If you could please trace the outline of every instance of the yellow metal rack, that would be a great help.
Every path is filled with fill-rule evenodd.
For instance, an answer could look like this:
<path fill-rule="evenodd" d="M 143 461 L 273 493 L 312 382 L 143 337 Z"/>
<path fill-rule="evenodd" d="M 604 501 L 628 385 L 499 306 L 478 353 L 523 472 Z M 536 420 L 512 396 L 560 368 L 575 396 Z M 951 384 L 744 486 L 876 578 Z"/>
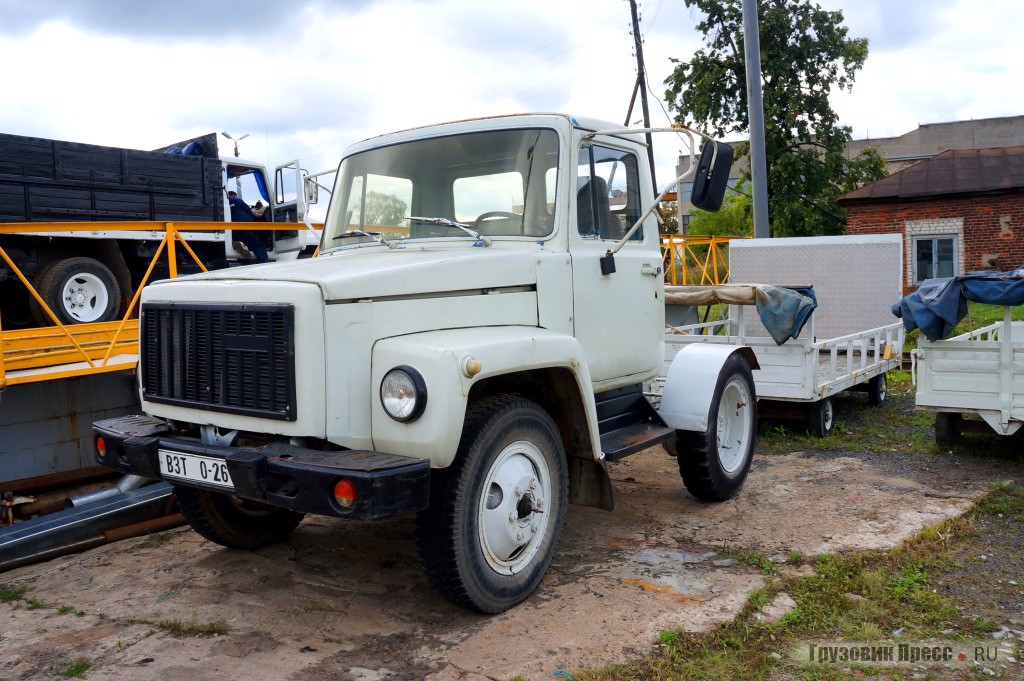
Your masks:
<path fill-rule="evenodd" d="M 118 321 L 84 324 L 64 325 L 57 317 L 6 252 L 0 246 L 0 256 L 11 273 L 16 276 L 52 321 L 55 326 L 5 331 L 0 326 L 0 390 L 11 385 L 123 370 L 134 370 L 137 364 L 138 322 L 136 316 L 141 290 L 150 280 L 156 264 L 166 250 L 170 277 L 177 277 L 177 246 L 182 246 L 202 271 L 208 271 L 187 242 L 186 235 L 190 232 L 222 232 L 231 228 L 230 223 L 185 222 L 116 221 L 118 222 L 10 223 L 0 224 L 0 234 L 21 234 L 65 232 L 150 232 L 160 243 L 122 318 Z M 288 223 L 245 223 L 246 230 L 305 230 L 307 225 Z"/>

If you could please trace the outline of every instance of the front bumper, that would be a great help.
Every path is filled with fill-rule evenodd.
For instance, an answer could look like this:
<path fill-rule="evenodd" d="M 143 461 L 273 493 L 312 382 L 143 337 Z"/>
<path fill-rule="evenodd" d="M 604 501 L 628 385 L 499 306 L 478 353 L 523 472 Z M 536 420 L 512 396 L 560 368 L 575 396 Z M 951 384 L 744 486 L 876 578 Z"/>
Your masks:
<path fill-rule="evenodd" d="M 99 421 L 93 424 L 94 441 L 101 436 L 105 443 L 105 456 L 97 450 L 97 462 L 123 473 L 163 479 L 174 484 L 206 489 L 299 512 L 359 519 L 383 519 L 421 510 L 428 506 L 430 466 L 428 460 L 362 450 L 320 451 L 283 443 L 272 443 L 256 447 L 230 447 L 205 444 L 196 439 L 170 436 L 170 426 L 162 420 L 146 416 L 130 416 Z M 179 479 L 161 474 L 159 450 L 222 459 L 226 463 L 235 492 L 199 481 Z M 357 500 L 351 508 L 344 508 L 335 499 L 333 491 L 337 482 L 344 478 L 355 484 Z"/>

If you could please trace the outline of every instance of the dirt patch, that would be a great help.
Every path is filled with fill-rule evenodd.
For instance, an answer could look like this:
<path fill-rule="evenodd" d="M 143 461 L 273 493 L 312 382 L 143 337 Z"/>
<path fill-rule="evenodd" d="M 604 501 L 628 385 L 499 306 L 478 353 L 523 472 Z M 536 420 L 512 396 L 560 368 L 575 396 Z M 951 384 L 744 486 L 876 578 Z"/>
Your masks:
<path fill-rule="evenodd" d="M 779 562 L 823 552 L 894 546 L 926 526 L 962 512 L 996 480 L 1006 477 L 1006 461 L 976 454 L 899 451 L 883 448 L 811 450 L 796 431 L 784 430 L 761 448 L 746 486 L 737 498 L 721 504 L 702 504 L 684 492 L 674 461 L 657 448 L 611 466 L 618 508 L 612 513 L 572 507 L 555 562 L 538 593 L 524 605 L 496 617 L 477 616 L 450 606 L 431 589 L 417 564 L 411 518 L 378 523 L 358 523 L 309 517 L 288 542 L 252 553 L 223 549 L 184 529 L 167 532 L 165 541 L 136 539 L 3 574 L 0 583 L 24 585 L 46 608 L 29 610 L 24 599 L 0 605 L 0 678 L 35 679 L 57 664 L 84 657 L 95 664 L 88 678 L 178 679 L 267 678 L 294 679 L 397 679 L 552 678 L 555 673 L 621 662 L 649 651 L 660 633 L 671 628 L 698 631 L 735 616 L 751 589 L 763 583 L 760 572 L 715 553 L 722 548 L 766 554 Z M 176 638 L 158 624 L 167 620 L 226 623 L 227 634 Z M 849 428 L 880 412 L 859 406 L 855 399 L 839 406 Z M 84 617 L 56 613 L 61 605 L 84 611 Z M 893 407 L 907 410 L 907 397 Z"/>

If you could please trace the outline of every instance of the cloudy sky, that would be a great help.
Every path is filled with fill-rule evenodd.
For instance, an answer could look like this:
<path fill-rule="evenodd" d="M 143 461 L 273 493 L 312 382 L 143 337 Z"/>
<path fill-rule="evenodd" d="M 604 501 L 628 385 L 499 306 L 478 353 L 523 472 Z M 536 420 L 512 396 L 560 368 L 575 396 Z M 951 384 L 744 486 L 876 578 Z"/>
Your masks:
<path fill-rule="evenodd" d="M 636 76 L 627 0 L 248 0 L 0 0 L 0 63 L 5 64 L 0 107 L 0 132 L 149 149 L 213 130 L 250 135 L 241 145 L 242 156 L 274 165 L 297 157 L 310 172 L 335 166 L 346 145 L 374 134 L 433 122 L 509 112 L 557 111 L 623 122 Z M 1024 3 L 1014 0 L 818 0 L 825 9 L 842 9 L 852 35 L 870 39 L 870 56 L 851 94 L 834 95 L 834 105 L 856 137 L 898 135 L 923 123 L 1024 114 L 1024 50 L 1018 33 L 1024 22 Z M 696 15 L 679 0 L 641 0 L 644 47 L 653 94 L 662 97 L 671 57 L 686 60 L 701 44 Z M 668 181 L 678 148 L 657 148 L 659 182 Z M 658 102 L 651 100 L 653 123 L 668 121 Z"/>

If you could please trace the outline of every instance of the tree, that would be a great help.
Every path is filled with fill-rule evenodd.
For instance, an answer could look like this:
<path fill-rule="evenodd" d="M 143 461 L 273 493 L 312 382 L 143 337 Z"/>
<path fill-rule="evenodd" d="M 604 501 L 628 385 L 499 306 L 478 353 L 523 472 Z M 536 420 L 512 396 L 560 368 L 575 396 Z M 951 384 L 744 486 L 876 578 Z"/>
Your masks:
<path fill-rule="evenodd" d="M 765 143 L 771 232 L 775 236 L 845 233 L 845 211 L 834 201 L 840 195 L 885 176 L 885 161 L 872 147 L 854 159 L 846 158 L 846 145 L 851 139 L 851 128 L 841 125 L 827 98 L 833 89 L 851 90 L 856 72 L 864 65 L 868 52 L 867 38 L 848 38 L 841 11 L 828 12 L 809 0 L 758 0 L 765 122 Z M 676 122 L 693 125 L 719 137 L 737 133 L 748 134 L 746 73 L 742 24 L 742 0 L 685 0 L 685 4 L 705 14 L 697 28 L 705 35 L 706 47 L 697 51 L 688 63 L 676 59 L 673 73 L 666 79 L 668 100 L 677 113 Z M 749 142 L 737 147 L 737 157 L 749 153 Z M 742 176 L 749 179 L 749 169 Z"/>
<path fill-rule="evenodd" d="M 696 235 L 723 236 L 740 236 L 749 237 L 753 235 L 753 221 L 752 200 L 750 196 L 750 184 L 746 183 L 736 188 L 740 191 L 727 190 L 725 199 L 720 210 L 715 212 L 698 209 L 694 210 L 692 219 L 687 228 L 687 234 Z"/>
<path fill-rule="evenodd" d="M 678 205 L 677 201 L 662 201 L 657 208 L 661 218 L 661 225 L 658 232 L 665 234 L 673 234 L 678 233 Z"/>
<path fill-rule="evenodd" d="M 408 216 L 408 205 L 395 195 L 374 191 L 368 191 L 366 197 L 365 218 L 364 225 L 393 226 L 397 225 Z"/>

